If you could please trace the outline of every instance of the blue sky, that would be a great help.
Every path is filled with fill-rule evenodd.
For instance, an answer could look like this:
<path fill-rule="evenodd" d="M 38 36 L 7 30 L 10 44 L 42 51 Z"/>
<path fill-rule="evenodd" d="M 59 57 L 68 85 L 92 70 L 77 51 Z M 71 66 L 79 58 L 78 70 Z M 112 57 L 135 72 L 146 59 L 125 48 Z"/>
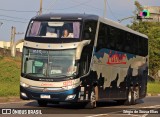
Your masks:
<path fill-rule="evenodd" d="M 4 22 L 3 23 L 0 27 L 0 40 L 8 41 L 10 40 L 11 26 L 15 26 L 17 32 L 25 32 L 28 24 L 29 19 L 37 14 L 36 10 L 37 12 L 39 9 L 39 4 L 40 0 L 1 0 L 0 7 L 0 22 Z M 104 2 L 104 0 L 43 0 L 43 13 L 86 13 L 95 14 L 101 16 L 103 16 Z M 133 13 L 132 13 L 135 9 L 134 2 L 135 0 L 107 0 L 107 10 L 106 17 L 110 19 L 116 21 L 123 18 L 128 17 L 133 15 Z M 137 0 L 138 1 L 144 6 L 160 6 L 160 1 L 158 0 Z M 24 37 L 23 33 L 22 35 L 16 35 L 16 40 L 18 40 L 24 38 Z M 132 21 L 128 20 L 121 23 L 125 25 L 128 24 Z M 8 21 L 6 20 L 12 20 L 17 21 L 19 22 Z"/>

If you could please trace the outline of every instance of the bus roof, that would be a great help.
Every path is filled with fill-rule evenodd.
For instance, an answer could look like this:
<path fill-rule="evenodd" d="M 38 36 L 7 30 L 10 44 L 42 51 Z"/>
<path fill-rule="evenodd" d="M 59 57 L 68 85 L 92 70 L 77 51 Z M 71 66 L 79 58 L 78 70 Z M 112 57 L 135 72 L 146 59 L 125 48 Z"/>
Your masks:
<path fill-rule="evenodd" d="M 32 19 L 37 20 L 49 20 L 54 19 L 69 20 L 77 20 L 84 19 L 82 20 L 89 19 L 98 20 L 99 16 L 91 14 L 83 14 L 75 13 L 65 14 L 61 14 L 53 13 L 55 14 L 49 13 L 51 14 L 45 14 L 33 17 Z"/>
<path fill-rule="evenodd" d="M 119 23 L 105 18 L 105 19 L 101 17 L 97 16 L 99 15 L 88 14 L 72 13 L 68 14 L 64 13 L 66 14 L 58 13 L 60 14 L 56 13 L 52 13 L 48 14 L 45 14 L 33 17 L 31 20 L 59 20 L 57 19 L 66 20 L 98 20 L 96 21 L 100 20 L 99 21 L 114 27 L 124 30 L 128 32 L 130 32 L 137 35 L 141 36 L 145 38 L 149 38 L 147 36 L 143 34 L 133 30 L 127 27 L 122 25 Z"/>

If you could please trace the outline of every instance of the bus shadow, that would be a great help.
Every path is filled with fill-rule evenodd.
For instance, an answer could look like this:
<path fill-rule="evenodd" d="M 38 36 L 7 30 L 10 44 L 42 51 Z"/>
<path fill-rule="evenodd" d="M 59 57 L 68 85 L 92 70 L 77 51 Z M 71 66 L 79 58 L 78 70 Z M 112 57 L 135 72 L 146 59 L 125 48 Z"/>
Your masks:
<path fill-rule="evenodd" d="M 79 103 L 67 103 L 63 102 L 59 104 L 55 104 L 49 103 L 48 104 L 45 108 L 52 108 L 67 109 L 85 109 L 85 104 Z M 126 106 L 122 104 L 120 104 L 115 101 L 104 101 L 102 102 L 97 102 L 97 108 L 102 107 L 108 108 L 112 108 L 112 107 L 114 108 L 119 107 L 117 108 L 122 107 L 128 107 L 130 106 Z M 31 102 L 30 102 L 24 105 L 25 106 L 29 107 L 36 108 L 38 107 L 39 109 L 39 106 L 37 102 L 35 101 Z M 136 103 L 136 105 L 144 103 L 144 101 L 142 100 L 137 100 Z M 42 108 L 41 106 L 40 108 Z"/>

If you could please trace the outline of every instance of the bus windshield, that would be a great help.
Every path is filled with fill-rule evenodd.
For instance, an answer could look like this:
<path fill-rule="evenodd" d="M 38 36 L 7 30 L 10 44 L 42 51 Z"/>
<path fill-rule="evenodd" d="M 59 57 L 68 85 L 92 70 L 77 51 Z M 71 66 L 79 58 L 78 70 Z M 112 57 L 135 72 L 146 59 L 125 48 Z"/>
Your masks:
<path fill-rule="evenodd" d="M 77 66 L 76 68 L 75 63 L 75 49 L 65 50 L 45 50 L 29 49 L 24 47 L 23 54 L 23 64 L 22 73 L 27 74 L 28 74 L 31 76 L 39 77 L 43 77 L 58 78 L 62 76 L 74 76 L 72 75 L 76 73 Z"/>
<path fill-rule="evenodd" d="M 27 35 L 25 36 L 30 37 L 42 37 L 47 38 L 45 37 L 50 38 L 79 38 L 80 34 L 80 25 L 81 23 L 77 21 L 31 21 L 30 25 L 29 26 L 29 30 L 28 28 Z"/>

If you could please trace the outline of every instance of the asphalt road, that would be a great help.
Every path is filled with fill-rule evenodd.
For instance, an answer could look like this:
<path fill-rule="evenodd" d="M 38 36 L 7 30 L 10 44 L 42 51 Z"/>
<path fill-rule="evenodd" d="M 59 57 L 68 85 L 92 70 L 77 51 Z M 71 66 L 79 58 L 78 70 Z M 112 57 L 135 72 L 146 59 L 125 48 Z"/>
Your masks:
<path fill-rule="evenodd" d="M 159 96 L 155 97 L 147 97 L 142 100 L 138 100 L 136 105 L 129 106 L 119 105 L 115 102 L 112 101 L 108 102 L 101 102 L 97 104 L 98 107 L 94 109 L 84 109 L 82 105 L 75 104 L 61 103 L 59 105 L 53 104 L 48 104 L 48 106 L 46 107 L 39 107 L 36 101 L 27 101 L 8 103 L 0 103 L 0 113 L 4 108 L 11 109 L 12 107 L 12 113 L 16 114 L 14 115 L 10 115 L 6 114 L 4 115 L 0 115 L 0 117 L 6 117 L 10 116 L 15 117 L 22 117 L 21 113 L 29 112 L 32 113 L 39 113 L 37 114 L 39 115 L 23 115 L 23 117 L 67 117 L 130 117 L 134 116 L 139 117 L 160 117 L 160 96 L 158 97 Z M 40 113 L 42 113 L 42 115 L 39 114 Z M 36 110 L 34 111 L 31 110 Z M 15 113 L 20 113 L 18 114 Z"/>

